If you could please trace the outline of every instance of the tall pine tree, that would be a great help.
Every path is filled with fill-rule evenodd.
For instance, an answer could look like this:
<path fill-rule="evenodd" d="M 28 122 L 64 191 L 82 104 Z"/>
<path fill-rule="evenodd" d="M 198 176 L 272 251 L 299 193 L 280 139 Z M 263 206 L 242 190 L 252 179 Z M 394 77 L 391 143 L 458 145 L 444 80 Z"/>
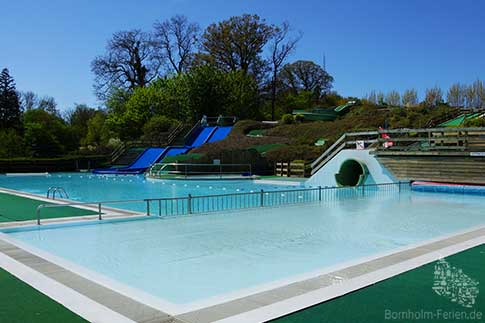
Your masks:
<path fill-rule="evenodd" d="M 11 128 L 19 129 L 21 126 L 21 121 L 22 113 L 21 109 L 18 95 L 15 87 L 15 83 L 13 79 L 10 75 L 8 69 L 4 68 L 0 74 L 0 129 L 4 129 Z"/>

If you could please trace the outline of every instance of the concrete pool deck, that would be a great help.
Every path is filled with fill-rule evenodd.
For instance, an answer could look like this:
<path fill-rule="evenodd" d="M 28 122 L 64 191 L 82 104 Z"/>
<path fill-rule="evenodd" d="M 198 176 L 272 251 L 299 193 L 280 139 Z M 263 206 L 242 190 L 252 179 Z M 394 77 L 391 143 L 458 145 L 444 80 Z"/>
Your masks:
<path fill-rule="evenodd" d="M 0 265 L 15 275 L 73 311 L 89 320 L 95 312 L 99 322 L 112 322 L 117 317 L 117 321 L 152 322 L 182 322 L 199 323 L 219 321 L 224 322 L 260 322 L 270 320 L 346 294 L 437 260 L 481 244 L 485 243 L 485 225 L 395 250 L 331 268 L 253 289 L 200 302 L 179 310 L 161 306 L 149 306 L 146 302 L 84 277 L 55 263 L 46 257 L 39 256 L 17 244 L 4 234 L 0 234 Z M 65 289 L 65 293 L 57 294 L 53 290 Z M 42 281 L 47 280 L 41 287 L 35 285 Z M 21 274 L 26 271 L 30 271 L 29 277 Z"/>

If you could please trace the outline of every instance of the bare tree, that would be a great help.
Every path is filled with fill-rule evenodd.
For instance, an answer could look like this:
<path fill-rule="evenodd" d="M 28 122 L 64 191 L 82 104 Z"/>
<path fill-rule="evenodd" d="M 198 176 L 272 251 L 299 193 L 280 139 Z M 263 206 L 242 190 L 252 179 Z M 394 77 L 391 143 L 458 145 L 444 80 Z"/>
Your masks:
<path fill-rule="evenodd" d="M 456 84 L 451 85 L 448 91 L 447 96 L 447 100 L 450 105 L 454 107 L 463 107 L 465 103 L 465 87 L 459 83 L 454 83 Z"/>
<path fill-rule="evenodd" d="M 393 90 L 389 92 L 386 97 L 386 103 L 391 106 L 397 107 L 400 106 L 401 100 L 401 98 L 399 92 Z"/>
<path fill-rule="evenodd" d="M 372 104 L 377 105 L 378 103 L 376 90 L 372 90 L 371 92 L 366 95 L 364 99 L 365 99 L 371 103 Z"/>
<path fill-rule="evenodd" d="M 24 111 L 28 111 L 34 109 L 38 107 L 39 100 L 38 95 L 31 91 L 25 91 L 27 92 L 22 92 L 20 96 L 21 98 L 21 104 Z"/>
<path fill-rule="evenodd" d="M 270 44 L 270 49 L 271 55 L 269 60 L 271 65 L 272 72 L 271 83 L 271 112 L 272 120 L 275 120 L 275 113 L 276 95 L 277 89 L 278 73 L 290 54 L 293 52 L 296 47 L 297 42 L 301 39 L 301 34 L 294 38 L 288 40 L 288 35 L 290 31 L 290 26 L 288 22 L 284 22 L 280 27 L 276 27 L 275 30 L 272 41 Z"/>
<path fill-rule="evenodd" d="M 407 89 L 409 90 L 405 90 L 402 96 L 402 102 L 403 106 L 408 107 L 413 107 L 418 105 L 418 94 L 416 90 L 414 89 Z"/>
<path fill-rule="evenodd" d="M 186 16 L 177 15 L 169 19 L 161 22 L 156 22 L 154 25 L 154 32 L 156 45 L 160 53 L 159 52 L 160 57 L 166 60 L 166 68 L 171 72 L 179 73 L 188 71 L 194 58 L 194 52 L 199 41 L 200 28 L 198 24 L 189 22 Z"/>
<path fill-rule="evenodd" d="M 91 67 L 95 75 L 95 91 L 99 98 L 103 99 L 108 92 L 114 88 L 119 88 L 131 90 L 137 87 L 143 87 L 159 75 L 159 71 L 161 66 L 161 60 L 156 54 L 155 43 L 150 35 L 140 30 L 135 30 L 116 32 L 108 43 L 105 55 L 96 57 L 93 61 Z"/>
<path fill-rule="evenodd" d="M 38 104 L 36 108 L 41 109 L 54 115 L 60 116 L 60 112 L 57 108 L 57 103 L 53 97 L 47 96 L 45 96 L 38 100 Z"/>
<path fill-rule="evenodd" d="M 429 107 L 434 107 L 443 102 L 443 93 L 441 89 L 437 86 L 434 86 L 436 87 L 426 89 L 425 96 L 425 101 L 424 99 L 425 104 Z"/>

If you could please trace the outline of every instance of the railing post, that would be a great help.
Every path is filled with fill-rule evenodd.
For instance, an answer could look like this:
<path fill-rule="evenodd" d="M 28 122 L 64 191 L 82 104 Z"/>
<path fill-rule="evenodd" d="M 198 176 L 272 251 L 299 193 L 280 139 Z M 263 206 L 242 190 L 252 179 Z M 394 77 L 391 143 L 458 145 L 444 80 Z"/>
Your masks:
<path fill-rule="evenodd" d="M 264 207 L 264 191 L 265 190 L 261 189 L 260 194 L 260 207 Z"/>
<path fill-rule="evenodd" d="M 102 207 L 101 203 L 98 203 L 98 219 L 101 220 L 102 220 Z"/>
<path fill-rule="evenodd" d="M 319 201 L 322 201 L 322 187 L 320 186 L 318 187 L 319 193 Z"/>
<path fill-rule="evenodd" d="M 188 194 L 187 202 L 187 206 L 188 214 L 192 214 L 192 195 L 190 194 Z"/>
<path fill-rule="evenodd" d="M 401 193 L 401 181 L 399 181 L 398 184 L 398 192 Z"/>
<path fill-rule="evenodd" d="M 150 200 L 148 199 L 147 198 L 146 202 L 147 216 L 148 216 L 152 215 L 150 213 Z"/>
<path fill-rule="evenodd" d="M 365 194 L 365 184 L 360 185 L 362 186 L 362 195 L 364 198 Z"/>
<path fill-rule="evenodd" d="M 37 214 L 37 225 L 40 225 L 40 214 L 41 206 L 40 204 L 37 208 L 36 212 Z"/>

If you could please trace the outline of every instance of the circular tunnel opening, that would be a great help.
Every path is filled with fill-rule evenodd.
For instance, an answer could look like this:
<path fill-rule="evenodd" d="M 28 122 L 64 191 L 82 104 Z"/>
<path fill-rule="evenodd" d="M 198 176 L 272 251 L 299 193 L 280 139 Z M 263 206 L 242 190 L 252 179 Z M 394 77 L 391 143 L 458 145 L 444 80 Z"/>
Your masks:
<path fill-rule="evenodd" d="M 340 167 L 339 174 L 338 172 L 335 176 L 336 181 L 339 186 L 358 186 L 364 184 L 366 178 L 368 173 L 366 165 L 354 159 L 349 159 L 344 161 Z"/>

